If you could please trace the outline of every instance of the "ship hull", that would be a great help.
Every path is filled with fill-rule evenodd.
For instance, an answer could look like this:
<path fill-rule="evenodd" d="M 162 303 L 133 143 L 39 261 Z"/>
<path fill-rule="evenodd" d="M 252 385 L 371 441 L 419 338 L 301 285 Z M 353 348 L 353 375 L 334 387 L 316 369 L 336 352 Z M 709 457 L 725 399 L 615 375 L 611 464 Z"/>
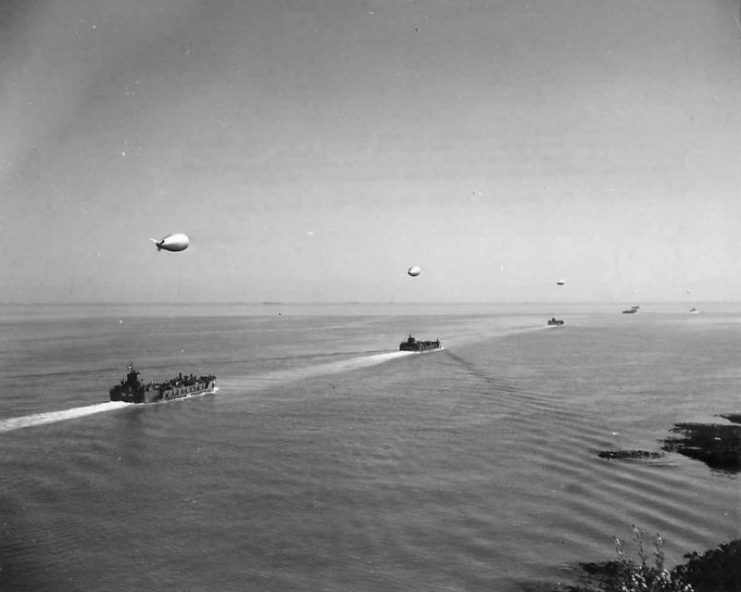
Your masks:
<path fill-rule="evenodd" d="M 140 404 L 153 403 L 174 399 L 200 395 L 213 392 L 215 387 L 215 380 L 205 384 L 193 385 L 185 387 L 177 387 L 169 389 L 154 389 L 146 390 L 140 393 L 135 392 L 111 393 L 111 401 L 120 401 Z"/>
<path fill-rule="evenodd" d="M 139 404 L 156 402 L 205 394 L 213 392 L 215 385 L 215 375 L 205 375 L 198 377 L 193 375 L 185 376 L 181 374 L 174 378 L 163 382 L 142 383 L 138 378 L 139 372 L 133 369 L 133 365 L 129 365 L 129 372 L 120 383 L 109 390 L 110 400 Z"/>
<path fill-rule="evenodd" d="M 437 350 L 442 348 L 439 346 L 419 346 L 407 347 L 403 345 L 400 347 L 400 351 L 406 351 L 419 352 L 432 351 Z"/>
<path fill-rule="evenodd" d="M 418 341 L 411 337 L 407 341 L 400 343 L 399 347 L 400 351 L 406 351 L 417 352 L 432 351 L 441 349 L 441 345 L 439 340 L 433 341 Z"/>

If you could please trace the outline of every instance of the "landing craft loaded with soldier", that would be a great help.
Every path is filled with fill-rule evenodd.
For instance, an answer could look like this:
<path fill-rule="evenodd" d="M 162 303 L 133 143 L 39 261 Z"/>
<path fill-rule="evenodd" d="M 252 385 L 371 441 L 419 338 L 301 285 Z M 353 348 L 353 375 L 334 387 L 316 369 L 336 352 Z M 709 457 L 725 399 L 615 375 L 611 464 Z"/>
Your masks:
<path fill-rule="evenodd" d="M 129 364 L 127 374 L 120 384 L 114 386 L 109 391 L 111 401 L 120 401 L 134 403 L 152 403 L 160 401 L 209 393 L 214 391 L 216 376 L 210 375 L 196 376 L 192 374 L 184 376 L 181 372 L 177 377 L 161 382 L 154 382 L 144 383 L 139 380 L 139 372 L 134 369 L 133 365 Z"/>
<path fill-rule="evenodd" d="M 410 335 L 406 341 L 401 342 L 399 347 L 400 351 L 411 351 L 420 352 L 432 350 L 437 350 L 441 348 L 441 345 L 439 339 L 434 341 L 420 341 Z"/>

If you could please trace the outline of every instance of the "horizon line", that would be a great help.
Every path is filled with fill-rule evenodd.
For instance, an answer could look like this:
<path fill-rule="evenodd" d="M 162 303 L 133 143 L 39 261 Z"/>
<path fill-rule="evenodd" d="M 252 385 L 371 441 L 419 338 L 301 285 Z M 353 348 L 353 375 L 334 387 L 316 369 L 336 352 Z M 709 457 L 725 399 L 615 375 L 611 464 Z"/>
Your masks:
<path fill-rule="evenodd" d="M 309 305 L 316 306 L 349 305 L 520 305 L 543 304 L 608 304 L 622 305 L 635 300 L 585 300 L 563 301 L 558 300 L 518 301 L 356 301 L 349 301 L 187 301 L 130 301 L 54 301 L 20 302 L 16 301 L 0 302 L 0 306 L 152 306 L 276 306 L 294 306 Z M 643 300 L 642 302 L 652 304 L 663 304 L 734 303 L 741 303 L 741 300 L 699 300 L 690 302 L 683 300 Z"/>

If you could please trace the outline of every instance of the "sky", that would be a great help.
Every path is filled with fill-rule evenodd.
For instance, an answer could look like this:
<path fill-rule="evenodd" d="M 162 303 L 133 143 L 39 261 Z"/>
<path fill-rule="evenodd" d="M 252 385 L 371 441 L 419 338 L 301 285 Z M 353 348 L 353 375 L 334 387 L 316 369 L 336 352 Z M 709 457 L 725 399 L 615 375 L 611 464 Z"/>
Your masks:
<path fill-rule="evenodd" d="M 741 301 L 741 10 L 739 0 L 208 0 L 29 0 L 4 1 L 0 13 L 0 303 L 83 302 L 360 302 Z M 190 236 L 190 248 L 180 253 L 158 252 L 149 240 L 178 232 Z M 406 275 L 411 264 L 423 268 L 417 279 Z"/>

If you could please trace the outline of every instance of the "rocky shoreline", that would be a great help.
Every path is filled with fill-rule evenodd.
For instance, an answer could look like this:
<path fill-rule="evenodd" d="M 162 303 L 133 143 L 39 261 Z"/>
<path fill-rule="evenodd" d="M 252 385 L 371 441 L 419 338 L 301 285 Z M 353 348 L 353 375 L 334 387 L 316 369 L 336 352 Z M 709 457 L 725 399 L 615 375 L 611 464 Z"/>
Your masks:
<path fill-rule="evenodd" d="M 669 431 L 678 435 L 661 440 L 661 451 L 631 450 L 604 450 L 597 453 L 599 457 L 609 460 L 649 460 L 663 457 L 666 452 L 674 452 L 703 462 L 712 469 L 737 474 L 741 468 L 741 414 L 722 414 L 718 416 L 730 422 L 725 424 L 715 423 L 710 424 L 698 423 L 676 423 Z"/>
<path fill-rule="evenodd" d="M 682 436 L 668 438 L 663 441 L 662 449 L 668 452 L 676 452 L 683 455 L 703 462 L 713 469 L 730 472 L 737 473 L 741 467 L 741 414 L 727 414 L 718 416 L 731 421 L 731 424 L 716 424 L 682 423 L 675 424 L 671 431 Z"/>

